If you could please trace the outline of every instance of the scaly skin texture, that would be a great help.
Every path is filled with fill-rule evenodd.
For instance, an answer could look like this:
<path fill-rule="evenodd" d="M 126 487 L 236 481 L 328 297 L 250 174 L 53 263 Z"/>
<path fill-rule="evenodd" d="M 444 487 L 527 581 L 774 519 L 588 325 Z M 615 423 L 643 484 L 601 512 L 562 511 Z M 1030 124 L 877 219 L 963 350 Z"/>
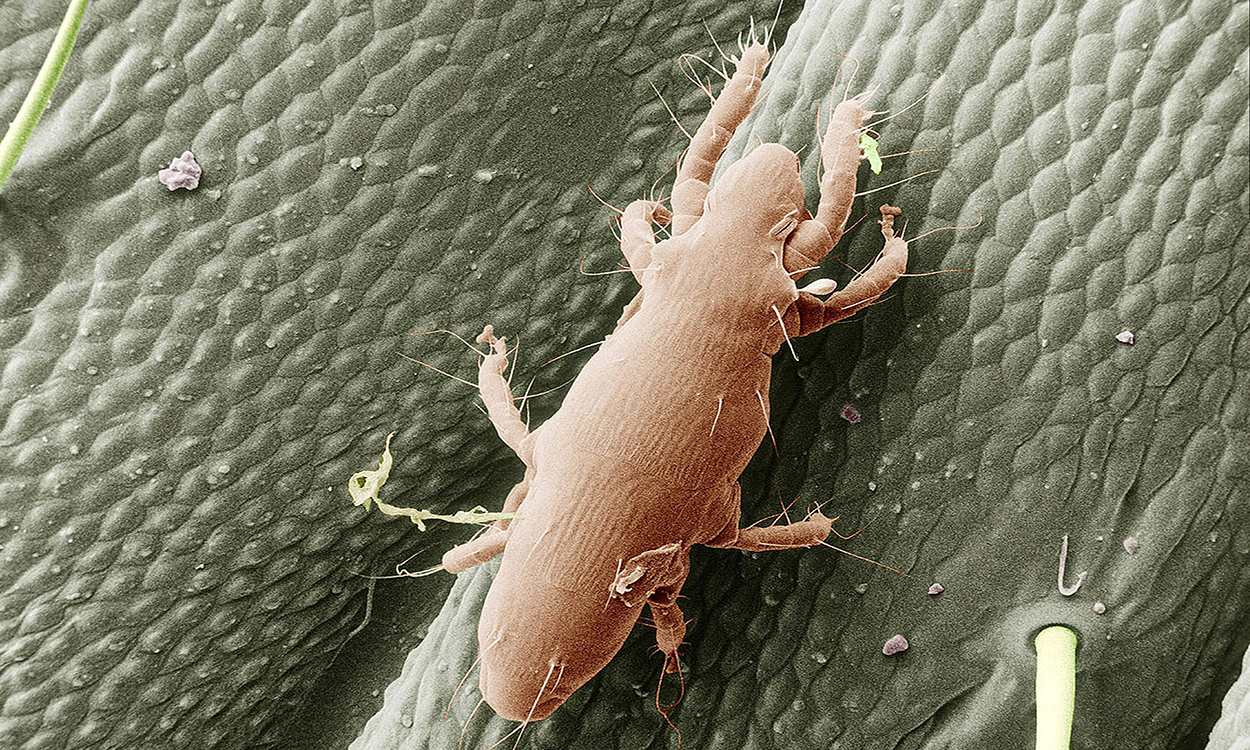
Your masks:
<path fill-rule="evenodd" d="M 829 89 L 859 64 L 854 90 L 878 90 L 868 107 L 896 112 L 933 90 L 918 106 L 878 127 L 883 156 L 919 148 L 934 151 L 886 159 L 880 177 L 860 174 L 861 189 L 872 189 L 935 167 L 939 172 L 868 197 L 907 207 L 909 238 L 941 226 L 983 224 L 927 237 L 912 246 L 912 270 L 976 269 L 910 280 L 858 318 L 797 342 L 798 364 L 783 350 L 774 360 L 770 408 L 779 454 L 767 440 L 742 477 L 744 519 L 778 513 L 778 500 L 824 501 L 842 531 L 868 526 L 848 548 L 910 571 L 906 579 L 822 549 L 756 555 L 694 548 L 682 608 L 691 621 L 683 650 L 685 698 L 669 713 L 687 749 L 825 750 L 833 746 L 870 750 L 1027 747 L 1033 740 L 1033 637 L 1044 624 L 1068 623 L 1080 633 L 1074 747 L 1166 750 L 1200 746 L 1245 650 L 1250 597 L 1250 504 L 1246 495 L 1250 450 L 1250 313 L 1250 157 L 1247 153 L 1247 3 L 1208 0 L 1164 8 L 1155 2 L 1056 4 L 811 2 L 769 68 L 764 98 L 726 152 L 729 164 L 761 142 L 778 142 L 803 156 L 809 197 L 818 184 L 813 123 L 827 121 Z M 494 566 L 461 575 L 452 598 L 387 694 L 386 706 L 357 744 L 361 748 L 490 748 L 517 725 L 473 710 L 481 696 L 471 685 L 454 690 L 477 656 L 477 619 Z M 562 747 L 674 750 L 678 739 L 654 709 L 658 659 L 644 655 L 653 633 L 638 627 L 611 665 L 518 743 L 521 749 Z M 878 254 L 880 236 L 862 221 L 838 255 L 858 269 Z M 1068 574 L 1089 570 L 1084 586 L 1070 599 L 1056 589 L 1058 547 L 1069 534 Z M 908 652 L 885 658 L 881 644 L 899 632 L 912 644 Z M 667 678 L 662 703 L 677 699 L 676 679 Z M 840 416 L 849 403 L 864 416 L 855 424 Z M 1132 347 L 1115 340 L 1125 328 L 1137 334 Z M 935 580 L 946 587 L 936 600 L 925 594 Z M 1142 543 L 1132 555 L 1122 545 L 1130 534 Z M 852 221 L 872 208 L 857 202 Z"/>
<path fill-rule="evenodd" d="M 388 497 L 442 509 L 472 506 L 503 493 L 517 478 L 469 402 L 473 392 L 400 358 L 401 352 L 449 369 L 463 364 L 458 354 L 412 331 L 479 326 L 483 309 L 507 332 L 523 328 L 531 368 L 611 325 L 624 301 L 578 273 L 576 258 L 602 244 L 577 239 L 602 223 L 601 207 L 583 187 L 637 193 L 669 165 L 669 117 L 647 80 L 663 86 L 680 51 L 712 48 L 703 19 L 722 37 L 775 6 L 706 2 L 651 9 L 600 0 L 579 3 L 438 1 L 408 3 L 93 1 L 57 93 L 0 198 L 0 746 L 7 748 L 261 748 L 277 746 L 290 722 L 296 747 L 342 747 L 376 708 L 390 670 L 356 668 L 414 646 L 451 581 L 378 583 L 375 612 L 404 620 L 399 632 L 387 618 L 339 650 L 364 617 L 367 575 L 391 573 L 395 563 L 423 550 L 427 566 L 459 537 L 373 519 L 346 501 L 345 479 L 374 460 L 387 433 L 398 428 Z M 65 5 L 19 0 L 0 4 L 0 113 L 14 114 L 48 47 Z M 187 149 L 204 168 L 198 189 L 171 193 L 158 182 L 159 167 Z M 556 384 L 572 376 L 576 362 L 565 359 L 542 372 Z"/>

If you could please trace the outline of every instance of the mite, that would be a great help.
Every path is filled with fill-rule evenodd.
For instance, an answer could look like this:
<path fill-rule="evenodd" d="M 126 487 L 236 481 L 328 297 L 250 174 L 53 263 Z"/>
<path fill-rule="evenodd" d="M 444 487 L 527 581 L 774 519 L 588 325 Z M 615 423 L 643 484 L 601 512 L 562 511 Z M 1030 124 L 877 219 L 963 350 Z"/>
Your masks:
<path fill-rule="evenodd" d="M 801 291 L 794 281 L 819 264 L 841 237 L 852 206 L 866 110 L 863 96 L 838 103 L 822 141 L 819 209 L 814 217 L 806 211 L 797 155 L 779 144 L 760 144 L 709 185 L 714 168 L 734 131 L 754 106 L 769 57 L 765 43 L 751 40 L 732 61 L 737 68 L 696 133 L 678 169 L 669 210 L 658 201 L 636 200 L 621 214 L 621 249 L 641 289 L 625 309 L 615 329 L 581 371 L 556 414 L 531 433 L 523 423 L 504 374 L 507 366 L 507 345 L 487 325 L 477 340 L 491 349 L 480 365 L 478 385 L 491 422 L 525 465 L 524 478 L 510 491 L 502 510 L 519 514 L 445 554 L 441 567 L 456 573 L 502 554 L 501 566 L 486 599 L 479 622 L 480 688 L 485 701 L 503 718 L 527 722 L 547 717 L 614 657 L 645 608 L 649 608 L 667 672 L 676 672 L 686 623 L 676 601 L 689 569 L 691 545 L 758 551 L 817 546 L 832 532 L 832 521 L 818 511 L 790 525 L 740 528 L 740 474 L 769 431 L 768 399 L 771 358 L 792 337 L 806 335 L 848 317 L 880 297 L 906 271 L 907 243 L 893 231 L 899 208 L 881 206 L 882 253 L 869 269 L 835 294 L 826 280 Z M 670 225 L 671 237 L 657 243 L 652 224 Z"/>

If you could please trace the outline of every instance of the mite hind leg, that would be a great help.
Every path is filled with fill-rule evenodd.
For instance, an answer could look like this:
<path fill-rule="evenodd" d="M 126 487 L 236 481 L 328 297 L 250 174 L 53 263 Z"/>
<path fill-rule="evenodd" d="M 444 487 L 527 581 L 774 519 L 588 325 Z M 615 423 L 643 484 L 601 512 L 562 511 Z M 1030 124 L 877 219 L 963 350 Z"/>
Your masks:
<path fill-rule="evenodd" d="M 486 532 L 469 541 L 452 548 L 443 555 L 441 562 L 442 569 L 454 574 L 488 561 L 504 551 L 511 532 L 506 529 L 501 530 L 491 526 Z"/>
<path fill-rule="evenodd" d="M 738 527 L 741 515 L 740 502 L 740 486 L 735 483 L 726 497 L 727 518 L 725 526 L 711 539 L 701 542 L 707 547 L 740 549 L 746 551 L 763 551 L 810 547 L 823 543 L 833 531 L 833 520 L 816 511 L 802 521 L 786 524 L 779 524 L 763 527 L 758 526 Z"/>
<path fill-rule="evenodd" d="M 676 602 L 679 586 L 675 588 L 668 588 L 654 592 L 647 602 L 655 623 L 657 648 L 665 657 L 664 671 L 670 675 L 680 671 L 678 651 L 685 638 L 686 626 L 684 615 Z"/>
<path fill-rule="evenodd" d="M 533 464 L 532 448 L 529 432 L 516 406 L 507 380 L 504 375 L 508 367 L 506 339 L 494 337 L 492 326 L 487 325 L 476 339 L 477 343 L 488 343 L 491 349 L 480 364 L 478 383 L 479 391 L 487 409 L 488 416 L 500 437 L 521 459 L 530 470 Z"/>
<path fill-rule="evenodd" d="M 681 161 L 674 185 L 671 201 L 674 216 L 672 230 L 674 235 L 684 232 L 700 219 L 714 169 L 736 129 L 753 108 L 762 84 L 762 77 L 769 60 L 769 54 L 766 44 L 752 39 L 735 61 L 736 70 L 714 102 L 708 114 L 695 133 Z"/>

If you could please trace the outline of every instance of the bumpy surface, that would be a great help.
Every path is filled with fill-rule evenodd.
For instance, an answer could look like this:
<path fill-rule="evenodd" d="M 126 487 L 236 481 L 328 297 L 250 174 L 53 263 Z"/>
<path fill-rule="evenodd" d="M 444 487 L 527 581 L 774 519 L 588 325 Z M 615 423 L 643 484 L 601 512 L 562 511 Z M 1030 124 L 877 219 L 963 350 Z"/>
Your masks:
<path fill-rule="evenodd" d="M 313 2 L 100 0 L 91 5 L 65 78 L 0 200 L 0 741 L 4 748 L 343 747 L 380 701 L 375 692 L 398 672 L 399 661 L 367 670 L 371 658 L 419 639 L 450 579 L 381 583 L 376 608 L 393 628 L 395 610 L 414 613 L 401 641 L 366 630 L 341 653 L 345 637 L 363 618 L 365 573 L 378 573 L 418 550 L 417 568 L 465 536 L 461 528 L 419 539 L 410 525 L 367 516 L 347 500 L 346 478 L 374 463 L 387 433 L 398 428 L 388 499 L 434 509 L 498 503 L 515 474 L 464 386 L 401 359 L 401 352 L 471 377 L 476 358 L 453 339 L 407 334 L 441 327 L 471 334 L 488 319 L 503 333 L 520 332 L 523 374 L 602 333 L 630 293 L 623 283 L 578 274 L 577 260 L 589 250 L 588 269 L 610 268 L 615 260 L 603 210 L 585 185 L 621 202 L 640 193 L 672 163 L 677 137 L 647 79 L 667 89 L 680 51 L 712 52 L 706 24 L 721 40 L 774 11 L 772 4 L 606 2 Z M 0 4 L 0 112 L 14 113 L 37 70 L 63 11 L 57 3 L 10 0 Z M 158 169 L 188 149 L 204 168 L 198 190 L 170 192 L 157 181 Z M 576 356 L 541 370 L 533 392 L 557 386 L 577 369 Z M 671 100 L 679 112 L 693 112 L 702 95 L 683 87 Z M 536 420 L 553 408 L 548 397 L 533 402 Z"/>
<path fill-rule="evenodd" d="M 898 110 L 933 88 L 925 102 L 880 126 L 883 153 L 935 149 L 887 161 L 879 178 L 860 170 L 864 190 L 931 168 L 938 173 L 869 197 L 859 214 L 886 199 L 912 220 L 908 234 L 985 217 L 980 227 L 933 235 L 914 243 L 913 271 L 975 268 L 975 273 L 910 279 L 893 298 L 814 341 L 796 341 L 800 364 L 778 358 L 772 395 L 779 454 L 763 449 L 743 481 L 748 520 L 777 512 L 777 498 L 832 502 L 845 531 L 869 527 L 846 547 L 909 570 L 907 579 L 823 549 L 755 556 L 704 549 L 684 593 L 690 624 L 684 699 L 671 715 L 687 748 L 1024 748 L 1032 743 L 1032 637 L 1041 625 L 1065 622 L 1080 633 L 1075 748 L 1167 748 L 1201 746 L 1246 648 L 1250 595 L 1250 236 L 1247 3 L 1203 0 L 1191 3 L 811 3 L 793 27 L 765 85 L 772 90 L 728 156 L 761 139 L 807 149 L 810 177 L 817 105 L 825 102 L 843 53 L 859 61 L 852 90 L 879 88 L 873 104 Z M 473 622 L 491 573 L 477 570 L 463 580 L 355 748 L 453 748 L 489 748 L 516 725 L 479 713 L 473 677 L 451 697 L 475 657 Z M 677 738 L 653 707 L 661 659 L 647 656 L 652 634 L 640 627 L 614 663 L 549 719 L 524 731 L 520 748 L 676 748 Z M 1076 596 L 1061 597 L 1056 584 L 1060 538 L 1069 535 L 1068 581 L 1090 572 Z M 843 257 L 862 267 L 877 247 L 868 230 L 848 241 Z M 911 642 L 907 653 L 885 658 L 881 644 L 898 632 Z M 857 425 L 840 416 L 847 403 L 863 414 Z M 1115 339 L 1126 328 L 1136 335 L 1131 347 Z M 936 600 L 925 595 L 935 580 L 945 588 Z M 677 697 L 671 677 L 665 684 L 665 702 Z"/>

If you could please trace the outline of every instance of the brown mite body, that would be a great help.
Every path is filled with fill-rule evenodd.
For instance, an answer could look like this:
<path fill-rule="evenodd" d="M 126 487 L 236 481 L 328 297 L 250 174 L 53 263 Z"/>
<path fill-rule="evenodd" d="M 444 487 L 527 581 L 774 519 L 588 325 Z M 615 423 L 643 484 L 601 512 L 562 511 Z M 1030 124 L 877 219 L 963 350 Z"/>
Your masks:
<path fill-rule="evenodd" d="M 613 658 L 646 606 L 651 610 L 667 672 L 678 671 L 677 651 L 686 630 L 676 599 L 688 572 L 691 545 L 766 550 L 813 546 L 826 540 L 833 522 L 818 512 L 795 524 L 741 528 L 738 478 L 767 433 L 771 357 L 788 341 L 854 314 L 884 293 L 906 268 L 907 246 L 892 230 L 898 209 L 882 206 L 883 255 L 864 274 L 825 300 L 796 288 L 795 279 L 821 261 L 841 235 L 853 200 L 860 130 L 867 114 L 857 98 L 839 104 L 821 145 L 825 171 L 816 219 L 806 211 L 797 155 L 779 144 L 762 144 L 733 165 L 709 188 L 712 171 L 733 132 L 753 106 L 768 57 L 766 46 L 754 42 L 744 49 L 734 74 L 693 139 L 676 176 L 671 213 L 655 201 L 635 201 L 621 215 L 623 253 L 642 288 L 602 346 L 584 367 L 556 414 L 531 433 L 521 421 L 505 378 L 506 344 L 487 326 L 478 340 L 492 346 L 479 371 L 479 388 L 498 433 L 526 464 L 525 478 L 509 493 L 504 509 L 521 515 L 446 553 L 443 566 L 454 573 L 504 553 L 502 562 L 478 623 L 483 698 L 504 718 L 526 721 L 544 719 Z M 672 220 L 673 237 L 656 243 L 651 224 Z"/>

